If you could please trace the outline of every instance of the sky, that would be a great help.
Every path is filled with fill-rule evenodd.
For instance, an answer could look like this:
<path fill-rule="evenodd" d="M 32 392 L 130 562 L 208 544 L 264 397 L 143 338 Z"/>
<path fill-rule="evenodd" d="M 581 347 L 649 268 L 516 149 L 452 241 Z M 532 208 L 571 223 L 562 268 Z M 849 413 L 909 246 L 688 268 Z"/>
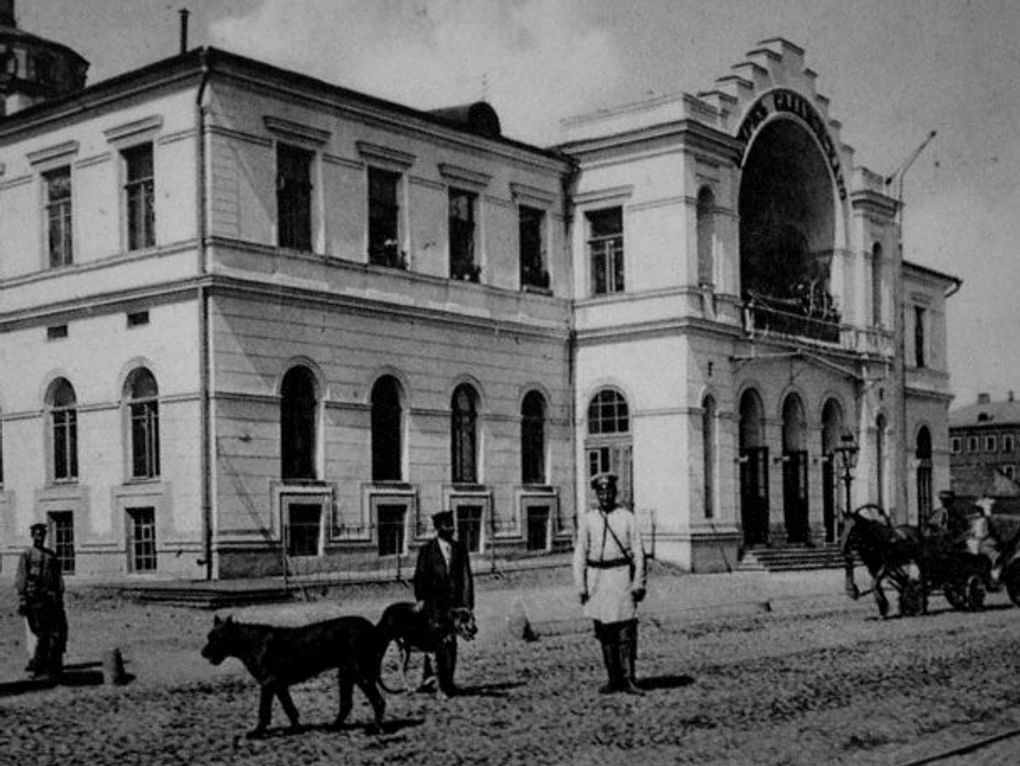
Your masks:
<path fill-rule="evenodd" d="M 19 27 L 71 46 L 91 62 L 89 84 L 171 56 L 179 51 L 179 9 L 190 9 L 189 45 L 211 45 L 424 110 L 486 98 L 498 111 L 505 135 L 545 147 L 559 142 L 561 118 L 658 95 L 707 90 L 761 40 L 780 35 L 805 49 L 807 65 L 818 73 L 817 89 L 831 99 L 829 114 L 842 122 L 841 138 L 856 149 L 855 161 L 884 176 L 898 168 L 934 129 L 938 134 L 904 176 L 904 247 L 906 259 L 962 278 L 964 287 L 948 301 L 948 347 L 953 407 L 970 404 L 981 391 L 1003 400 L 1011 389 L 1020 394 L 1020 356 L 1011 340 L 1020 324 L 1020 2 L 1012 0 L 459 0 L 21 0 L 16 4 Z"/>

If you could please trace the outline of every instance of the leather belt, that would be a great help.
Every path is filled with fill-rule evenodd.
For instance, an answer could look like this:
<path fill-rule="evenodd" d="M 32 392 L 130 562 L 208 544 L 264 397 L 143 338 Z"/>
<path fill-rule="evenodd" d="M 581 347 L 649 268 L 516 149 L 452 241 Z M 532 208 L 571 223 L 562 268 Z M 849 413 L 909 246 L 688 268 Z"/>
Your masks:
<path fill-rule="evenodd" d="M 617 558 L 601 561 L 587 560 L 586 564 L 589 567 L 597 569 L 607 569 L 630 566 L 631 562 L 630 558 Z"/>

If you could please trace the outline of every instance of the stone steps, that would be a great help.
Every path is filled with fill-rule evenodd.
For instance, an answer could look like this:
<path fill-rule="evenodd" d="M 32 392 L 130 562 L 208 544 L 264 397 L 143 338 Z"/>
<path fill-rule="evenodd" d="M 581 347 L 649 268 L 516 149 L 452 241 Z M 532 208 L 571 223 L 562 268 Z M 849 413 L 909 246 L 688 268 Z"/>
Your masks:
<path fill-rule="evenodd" d="M 752 549 L 746 550 L 738 566 L 738 571 L 799 571 L 819 569 L 842 568 L 844 564 L 844 559 L 838 547 L 834 545 L 825 545 L 816 547 L 798 546 Z"/>

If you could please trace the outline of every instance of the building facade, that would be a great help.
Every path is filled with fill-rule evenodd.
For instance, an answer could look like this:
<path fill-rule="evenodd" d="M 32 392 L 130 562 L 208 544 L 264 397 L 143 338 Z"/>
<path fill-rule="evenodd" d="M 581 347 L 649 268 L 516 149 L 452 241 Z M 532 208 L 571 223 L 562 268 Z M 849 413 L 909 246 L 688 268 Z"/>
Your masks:
<path fill-rule="evenodd" d="M 592 472 L 615 470 L 624 494 L 654 536 L 655 555 L 699 572 L 728 568 L 751 546 L 834 542 L 841 504 L 832 452 L 847 431 L 861 444 L 854 502 L 879 501 L 901 519 L 914 519 L 948 475 L 945 301 L 956 279 L 901 260 L 895 202 L 876 175 L 856 166 L 797 46 L 771 39 L 709 92 L 658 99 L 568 121 L 563 145 L 544 150 L 502 136 L 497 114 L 484 103 L 424 113 L 218 50 L 201 48 L 19 111 L 0 121 L 0 412 L 2 447 L 0 555 L 9 570 L 33 520 L 47 520 L 67 572 L 224 578 L 245 575 L 393 566 L 429 533 L 429 515 L 450 508 L 476 557 L 543 553 L 567 548 Z M 900 294 L 917 310 L 897 311 Z"/>
<path fill-rule="evenodd" d="M 1006 400 L 993 401 L 989 393 L 980 393 L 974 403 L 956 408 L 949 414 L 950 457 L 952 488 L 958 495 L 975 499 L 983 495 L 998 496 L 1014 496 L 1018 494 L 1017 480 L 1020 463 L 1020 402 L 1016 401 L 1013 392 L 1009 391 Z"/>

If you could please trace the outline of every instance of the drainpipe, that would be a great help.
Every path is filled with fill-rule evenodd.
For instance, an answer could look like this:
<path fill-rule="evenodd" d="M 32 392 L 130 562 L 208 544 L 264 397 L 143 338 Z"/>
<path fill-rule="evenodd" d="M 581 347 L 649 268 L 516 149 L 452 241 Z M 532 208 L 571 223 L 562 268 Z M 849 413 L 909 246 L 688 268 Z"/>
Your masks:
<path fill-rule="evenodd" d="M 203 49 L 200 54 L 202 77 L 195 101 L 197 138 L 196 156 L 197 204 L 198 269 L 200 276 L 198 292 L 200 315 L 200 381 L 201 461 L 203 545 L 204 552 L 205 580 L 212 580 L 214 574 L 213 555 L 212 480 L 212 450 L 210 386 L 211 352 L 209 337 L 209 303 L 208 286 L 204 283 L 207 272 L 207 186 L 205 152 L 206 128 L 204 107 L 203 103 L 210 75 L 207 50 Z"/>

